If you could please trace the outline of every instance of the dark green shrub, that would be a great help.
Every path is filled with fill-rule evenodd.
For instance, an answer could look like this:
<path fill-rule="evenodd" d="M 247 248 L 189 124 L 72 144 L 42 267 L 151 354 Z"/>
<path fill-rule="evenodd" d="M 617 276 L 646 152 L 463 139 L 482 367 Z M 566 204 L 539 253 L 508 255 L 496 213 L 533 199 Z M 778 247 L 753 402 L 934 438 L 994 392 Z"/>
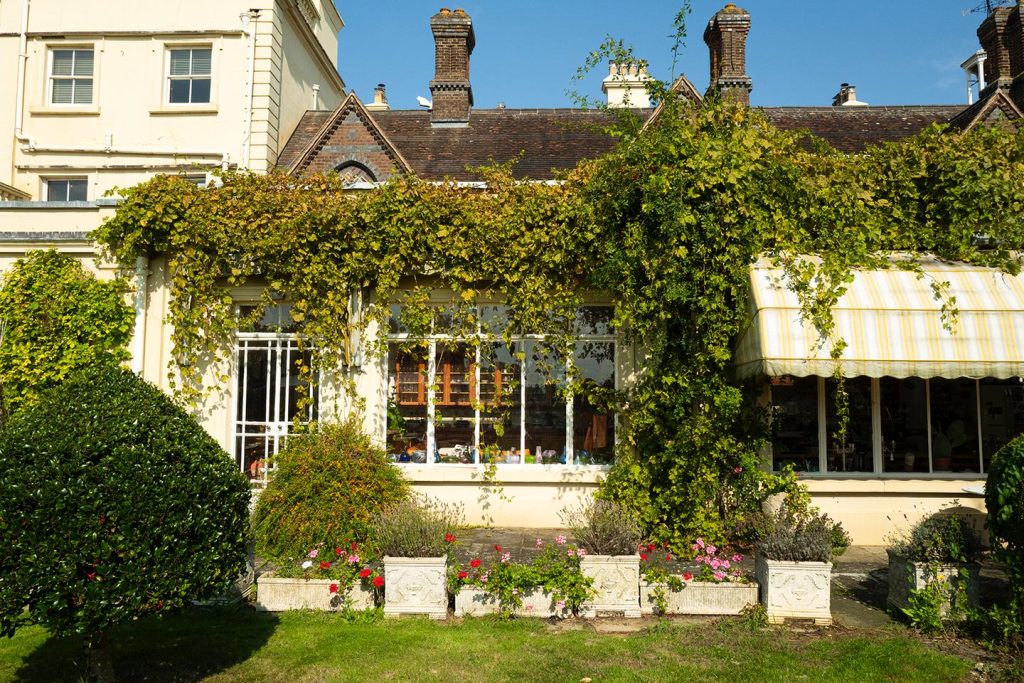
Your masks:
<path fill-rule="evenodd" d="M 793 512 L 787 505 L 783 504 L 775 516 L 764 515 L 758 523 L 759 537 L 755 544 L 757 553 L 769 560 L 830 562 L 834 555 L 841 553 L 850 544 L 850 538 L 840 524 L 814 508 L 810 508 L 807 512 L 801 514 Z"/>
<path fill-rule="evenodd" d="M 604 555 L 624 555 L 635 554 L 641 539 L 641 530 L 635 514 L 622 505 L 614 501 L 602 499 L 593 499 L 577 507 L 564 509 L 560 514 L 563 522 L 571 531 L 578 544 L 592 553 Z"/>
<path fill-rule="evenodd" d="M 921 519 L 906 534 L 896 537 L 891 543 L 891 549 L 894 553 L 911 561 L 946 564 L 961 563 L 976 561 L 981 553 L 981 540 L 977 532 L 966 518 L 956 513 L 940 512 Z"/>
<path fill-rule="evenodd" d="M 125 303 L 126 284 L 119 280 L 102 282 L 85 270 L 77 258 L 51 250 L 29 252 L 4 275 L 0 293 L 0 324 L 3 328 L 0 350 L 0 383 L 6 408 L 13 412 L 36 401 L 39 392 L 54 385 L 74 370 L 102 363 L 116 363 L 128 357 L 126 346 L 132 333 L 134 316 L 132 308 Z"/>
<path fill-rule="evenodd" d="M 991 533 L 993 549 L 997 557 L 1005 563 L 1010 584 L 1010 597 L 1005 611 L 996 615 L 1004 626 L 1008 623 L 1016 626 L 1017 634 L 1024 630 L 1024 436 L 1018 436 L 994 454 L 988 472 L 986 487 L 987 527 Z"/>
<path fill-rule="evenodd" d="M 372 545 L 383 555 L 397 557 L 437 557 L 451 553 L 454 549 L 455 533 L 463 518 L 461 507 L 423 498 L 411 498 L 378 510 L 372 520 L 369 531 Z"/>
<path fill-rule="evenodd" d="M 346 540 L 362 542 L 366 539 L 369 522 L 379 510 L 407 498 L 409 487 L 399 469 L 389 462 L 383 449 L 373 444 L 354 419 L 342 423 L 322 425 L 316 433 L 291 436 L 287 445 L 274 459 L 276 467 L 256 506 L 253 522 L 258 554 L 274 558 L 300 557 L 321 543 L 332 548 Z"/>
<path fill-rule="evenodd" d="M 249 491 L 244 479 L 230 459 L 196 421 L 157 388 L 124 369 L 106 365 L 74 373 L 15 416 L 0 435 L 0 632 L 10 636 L 25 618 L 48 627 L 54 634 L 83 633 L 90 644 L 100 642 L 104 631 L 118 622 L 182 606 L 223 593 L 245 567 Z"/>

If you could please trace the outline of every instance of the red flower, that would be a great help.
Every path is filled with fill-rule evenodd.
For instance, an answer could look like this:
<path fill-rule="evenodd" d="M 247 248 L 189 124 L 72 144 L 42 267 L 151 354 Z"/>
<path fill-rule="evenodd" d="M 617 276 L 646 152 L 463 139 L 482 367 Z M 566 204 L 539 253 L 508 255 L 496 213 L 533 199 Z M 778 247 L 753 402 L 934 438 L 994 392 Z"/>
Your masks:
<path fill-rule="evenodd" d="M 672 557 L 671 554 L 666 554 L 665 556 L 665 560 L 668 561 L 672 561 Z"/>
<path fill-rule="evenodd" d="M 329 592 L 333 594 L 333 593 L 337 593 L 339 588 L 337 583 L 331 583 L 329 586 Z"/>
<path fill-rule="evenodd" d="M 644 554 L 645 553 L 640 553 L 640 558 L 642 561 L 646 561 L 649 559 L 648 555 Z"/>
<path fill-rule="evenodd" d="M 323 570 L 325 569 L 329 569 L 331 565 L 330 561 L 319 562 L 319 568 Z"/>
<path fill-rule="evenodd" d="M 651 543 L 649 545 L 648 543 L 647 550 L 650 552 L 655 550 L 655 544 Z"/>
<path fill-rule="evenodd" d="M 374 587 L 379 588 L 383 587 L 385 582 L 383 577 L 378 575 L 374 577 L 372 582 Z"/>
<path fill-rule="evenodd" d="M 452 534 L 447 532 L 444 539 L 446 543 L 453 543 L 456 541 L 456 537 Z"/>
<path fill-rule="evenodd" d="M 458 579 L 463 580 L 467 578 L 469 574 L 465 571 L 460 571 L 458 574 Z"/>
<path fill-rule="evenodd" d="M 686 581 L 692 581 L 693 577 L 692 573 L 688 572 L 684 572 L 683 576 L 683 580 Z"/>
<path fill-rule="evenodd" d="M 475 558 L 470 561 L 470 566 L 473 568 L 477 568 L 481 566 L 481 561 L 479 558 Z"/>
<path fill-rule="evenodd" d="M 494 545 L 494 550 L 499 553 L 502 552 L 502 546 L 498 545 Z"/>
<path fill-rule="evenodd" d="M 87 580 L 92 581 L 96 579 L 96 572 L 92 571 L 94 572 L 88 572 L 87 575 Z"/>
<path fill-rule="evenodd" d="M 362 569 L 359 574 L 360 579 L 364 579 L 369 578 L 372 573 L 371 569 L 367 567 Z"/>
<path fill-rule="evenodd" d="M 164 606 L 164 604 L 162 600 L 158 600 L 155 606 L 156 610 L 162 610 Z"/>
<path fill-rule="evenodd" d="M 335 550 L 336 556 L 341 556 L 341 555 L 343 551 L 341 547 L 336 547 Z"/>
<path fill-rule="evenodd" d="M 353 541 L 350 546 L 350 547 L 352 551 L 356 551 L 357 549 L 357 542 Z"/>

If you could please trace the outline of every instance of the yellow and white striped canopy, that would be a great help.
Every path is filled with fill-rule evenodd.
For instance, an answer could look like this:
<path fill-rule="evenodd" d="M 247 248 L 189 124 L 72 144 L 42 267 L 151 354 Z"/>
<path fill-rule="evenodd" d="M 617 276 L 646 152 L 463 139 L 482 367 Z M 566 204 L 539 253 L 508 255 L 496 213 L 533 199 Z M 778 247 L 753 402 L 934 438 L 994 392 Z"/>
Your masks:
<path fill-rule="evenodd" d="M 985 377 L 1004 378 L 1024 376 L 1024 274 L 1015 277 L 992 269 L 930 258 L 922 262 L 925 277 L 902 269 L 860 270 L 834 309 L 837 335 L 848 344 L 842 356 L 841 368 L 843 376 L 896 377 Z M 785 284 L 783 271 L 763 261 L 750 268 L 752 321 L 739 339 L 735 360 L 739 378 L 761 375 L 832 376 L 837 366 L 830 356 L 832 344 L 819 345 L 818 333 L 810 323 L 802 320 L 799 299 Z M 941 302 L 935 298 L 932 282 L 949 282 L 948 292 L 959 311 L 951 331 L 942 327 Z"/>

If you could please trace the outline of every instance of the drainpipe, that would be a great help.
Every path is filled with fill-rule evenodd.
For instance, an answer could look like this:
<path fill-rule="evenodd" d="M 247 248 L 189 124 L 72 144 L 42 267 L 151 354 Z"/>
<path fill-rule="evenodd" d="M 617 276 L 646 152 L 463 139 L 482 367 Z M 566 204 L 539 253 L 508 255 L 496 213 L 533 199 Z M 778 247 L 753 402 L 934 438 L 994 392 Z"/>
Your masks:
<path fill-rule="evenodd" d="M 251 155 L 251 140 L 253 124 L 254 79 L 256 48 L 256 29 L 254 25 L 260 14 L 260 10 L 252 9 L 239 15 L 242 23 L 242 32 L 248 37 L 250 52 L 247 73 L 246 87 L 247 91 L 244 123 L 245 123 L 240 167 L 248 171 Z"/>
<path fill-rule="evenodd" d="M 15 110 L 15 129 L 14 133 L 16 142 L 26 143 L 30 148 L 34 147 L 34 141 L 23 133 L 24 114 L 25 84 L 27 60 L 27 38 L 31 0 L 23 0 L 23 9 L 19 41 L 18 64 Z M 11 180 L 13 185 L 15 170 L 15 155 L 12 153 Z"/>
<path fill-rule="evenodd" d="M 146 307 L 149 267 L 149 258 L 145 256 L 138 256 L 136 260 L 135 273 L 135 284 L 136 288 L 134 305 L 135 311 L 135 322 L 132 346 L 131 370 L 142 376 L 145 345 L 146 317 Z"/>
<path fill-rule="evenodd" d="M 319 98 L 320 84 L 312 84 L 312 109 L 315 111 L 319 111 L 320 108 L 319 103 Z"/>

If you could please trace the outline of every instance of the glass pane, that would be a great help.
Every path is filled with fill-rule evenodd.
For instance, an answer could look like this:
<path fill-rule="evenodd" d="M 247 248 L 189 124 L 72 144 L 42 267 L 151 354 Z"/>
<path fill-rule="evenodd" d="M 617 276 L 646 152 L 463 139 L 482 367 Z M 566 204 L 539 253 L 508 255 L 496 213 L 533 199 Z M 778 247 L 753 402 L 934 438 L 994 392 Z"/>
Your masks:
<path fill-rule="evenodd" d="M 577 342 L 572 364 L 578 369 L 580 379 L 585 380 L 585 385 L 573 398 L 573 437 L 576 462 L 580 464 L 598 464 L 611 463 L 614 459 L 614 415 L 595 402 L 594 397 L 587 395 L 587 390 L 602 389 L 609 392 L 615 389 L 615 346 L 613 342 Z"/>
<path fill-rule="evenodd" d="M 239 405 L 238 422 L 267 422 L 270 416 L 269 410 L 270 400 L 269 388 L 270 351 L 268 342 L 248 342 L 239 349 L 238 375 L 239 379 L 238 395 Z"/>
<path fill-rule="evenodd" d="M 976 415 L 977 410 L 975 381 L 970 379 L 931 379 L 930 383 L 932 458 L 933 472 L 979 472 L 978 437 Z"/>
<path fill-rule="evenodd" d="M 888 377 L 880 379 L 880 403 L 883 459 L 883 472 L 929 472 L 928 456 L 927 407 L 925 381 L 919 378 L 897 379 Z"/>
<path fill-rule="evenodd" d="M 52 75 L 57 76 L 68 76 L 73 75 L 74 50 L 53 50 Z"/>
<path fill-rule="evenodd" d="M 74 81 L 69 79 L 56 79 L 52 80 L 51 99 L 52 104 L 72 104 L 74 95 Z"/>
<path fill-rule="evenodd" d="M 93 84 L 91 79 L 78 79 L 74 81 L 74 89 L 73 104 L 86 105 L 92 103 L 92 94 Z"/>
<path fill-rule="evenodd" d="M 192 55 L 191 74 L 203 76 L 211 74 L 211 68 L 212 50 L 208 48 L 203 49 L 194 49 L 191 51 Z"/>
<path fill-rule="evenodd" d="M 68 189 L 68 181 L 56 180 L 51 180 L 46 182 L 47 188 L 47 201 L 67 201 Z"/>
<path fill-rule="evenodd" d="M 819 472 L 818 411 L 818 380 L 815 376 L 798 378 L 786 376 L 772 378 L 771 389 L 771 432 L 773 459 L 773 470 L 779 471 L 786 465 L 791 465 L 796 471 Z"/>
<path fill-rule="evenodd" d="M 84 179 L 67 180 L 68 188 L 68 201 L 85 201 L 87 198 L 87 181 Z"/>
<path fill-rule="evenodd" d="M 210 103 L 211 81 L 208 79 L 192 79 L 192 84 L 191 103 Z"/>
<path fill-rule="evenodd" d="M 244 434 L 236 438 L 236 458 L 242 470 L 251 483 L 265 483 L 267 470 L 267 460 L 273 452 L 273 438 L 265 435 Z"/>
<path fill-rule="evenodd" d="M 515 355 L 520 345 L 514 343 L 511 348 L 499 343 L 481 346 L 481 373 L 480 396 L 482 412 L 481 423 L 482 462 L 517 463 L 525 462 L 523 454 L 519 452 L 521 420 L 521 381 L 519 360 Z"/>
<path fill-rule="evenodd" d="M 835 393 L 838 384 L 832 379 L 826 379 L 827 472 L 873 472 L 873 464 L 871 390 L 871 379 L 864 377 L 845 379 L 849 413 L 845 442 L 838 442 L 835 435 L 838 425 L 836 410 Z"/>
<path fill-rule="evenodd" d="M 304 423 L 315 415 L 316 395 L 309 383 L 311 356 L 308 351 L 300 352 L 294 342 L 280 343 L 278 367 L 278 390 L 281 395 L 281 413 L 277 418 L 282 422 L 292 422 L 297 418 Z"/>
<path fill-rule="evenodd" d="M 390 343 L 388 358 L 387 447 L 393 461 L 426 463 L 427 401 L 428 364 L 426 352 L 423 348 L 404 349 L 399 345 Z"/>
<path fill-rule="evenodd" d="M 89 77 L 93 76 L 94 62 L 94 54 L 92 50 L 74 50 L 74 56 L 73 75 L 80 76 Z"/>
<path fill-rule="evenodd" d="M 178 50 L 171 50 L 170 55 L 169 74 L 172 76 L 186 76 L 190 75 L 190 60 L 191 50 L 184 49 Z"/>
<path fill-rule="evenodd" d="M 565 389 L 565 362 L 537 342 L 527 342 L 526 347 L 527 354 L 525 428 L 526 434 L 527 462 L 532 461 L 539 464 L 564 463 L 566 450 L 566 406 L 564 396 L 560 391 Z"/>
<path fill-rule="evenodd" d="M 185 104 L 189 103 L 190 83 L 189 79 L 172 79 L 170 82 L 170 87 L 169 102 L 173 104 Z"/>
<path fill-rule="evenodd" d="M 583 306 L 577 311 L 576 328 L 577 336 L 609 335 L 614 333 L 612 322 L 614 310 L 611 306 Z"/>
<path fill-rule="evenodd" d="M 981 416 L 984 466 L 987 473 L 992 457 L 1001 447 L 1014 438 L 1024 432 L 1024 385 L 1019 377 L 1007 380 L 986 379 L 980 380 Z"/>
<path fill-rule="evenodd" d="M 476 349 L 467 345 L 458 345 L 452 348 L 438 344 L 435 364 L 435 440 L 439 462 L 466 463 L 473 462 L 475 422 L 474 397 L 476 389 Z"/>

